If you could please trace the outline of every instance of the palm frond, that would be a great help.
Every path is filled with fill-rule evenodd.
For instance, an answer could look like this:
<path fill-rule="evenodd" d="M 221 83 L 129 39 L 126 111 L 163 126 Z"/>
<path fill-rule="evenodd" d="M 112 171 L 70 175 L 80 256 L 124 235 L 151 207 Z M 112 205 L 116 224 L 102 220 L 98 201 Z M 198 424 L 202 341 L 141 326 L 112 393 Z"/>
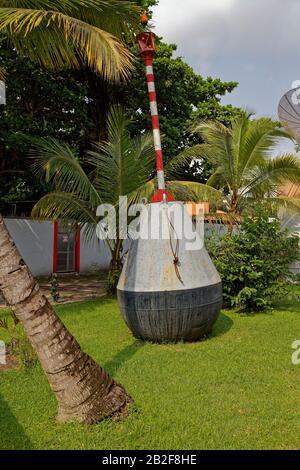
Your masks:
<path fill-rule="evenodd" d="M 170 160 L 165 166 L 165 173 L 167 178 L 174 178 L 179 176 L 183 176 L 183 171 L 187 165 L 191 164 L 194 159 L 208 158 L 206 157 L 210 154 L 211 146 L 204 144 L 200 144 L 192 147 L 188 147 Z"/>
<path fill-rule="evenodd" d="M 136 158 L 141 160 L 144 161 L 147 166 L 149 165 L 153 165 L 155 160 L 155 152 L 153 138 L 153 134 L 150 132 L 146 132 L 146 133 L 141 135 L 134 138 L 132 143 L 136 156 Z"/>
<path fill-rule="evenodd" d="M 76 221 L 76 223 L 85 224 L 92 224 L 97 222 L 96 213 L 91 208 L 86 201 L 81 200 L 72 194 L 57 191 L 48 194 L 41 198 L 35 205 L 32 211 L 32 215 L 34 218 L 66 221 Z"/>
<path fill-rule="evenodd" d="M 224 178 L 224 186 L 228 180 L 234 180 L 234 168 L 232 158 L 232 129 L 218 122 L 201 122 L 195 126 L 194 131 L 200 134 L 208 146 L 207 150 L 209 151 L 209 161 L 215 170 L 222 165 Z"/>
<path fill-rule="evenodd" d="M 228 204 L 231 212 L 246 210 L 255 201 L 265 202 L 268 198 L 276 198 L 280 186 L 286 182 L 299 183 L 300 169 L 299 157 L 292 155 L 282 155 L 275 158 L 271 158 L 271 153 L 276 147 L 280 139 L 291 139 L 290 135 L 278 127 L 278 123 L 268 118 L 252 119 L 248 112 L 243 112 L 237 118 L 233 120 L 229 129 L 219 123 L 201 123 L 193 130 L 198 131 L 209 147 L 210 161 L 215 171 L 208 180 L 207 185 L 221 190 L 226 188 L 229 192 Z"/>
<path fill-rule="evenodd" d="M 242 112 L 237 118 L 233 120 L 231 125 L 232 131 L 232 150 L 233 166 L 234 179 L 237 183 L 241 174 L 240 170 L 241 166 L 240 161 L 243 155 L 244 145 L 245 140 L 250 124 L 250 114 L 246 112 Z"/>
<path fill-rule="evenodd" d="M 143 201 L 141 200 L 144 199 L 149 202 L 155 193 L 157 186 L 157 184 L 156 179 L 151 179 L 138 188 L 127 195 L 128 199 L 128 206 L 130 206 L 134 204 L 139 204 Z"/>
<path fill-rule="evenodd" d="M 298 156 L 294 154 L 284 154 L 278 156 L 275 158 L 255 167 L 248 171 L 247 175 L 245 177 L 245 186 L 242 188 L 241 195 L 246 195 L 258 191 L 262 186 L 265 192 L 272 190 L 287 182 L 296 183 L 300 183 L 300 160 Z"/>
<path fill-rule="evenodd" d="M 73 17 L 61 11 L 62 7 L 56 2 L 48 2 L 34 2 L 46 7 L 46 9 L 14 8 L 0 8 L 0 31 L 4 32 L 19 52 L 26 54 L 31 58 L 48 67 L 56 68 L 63 66 L 78 67 L 78 57 L 97 72 L 102 74 L 106 79 L 115 80 L 128 76 L 132 67 L 131 55 L 128 50 L 116 36 L 106 30 L 99 27 L 95 24 L 90 24 L 80 19 L 79 4 L 77 0 L 77 13 L 79 17 Z M 47 9 L 52 3 L 54 10 Z M 93 4 L 98 2 L 87 0 L 86 6 L 89 1 Z M 66 7 L 64 11 L 70 11 Z"/>
<path fill-rule="evenodd" d="M 300 214 L 300 198 L 280 196 L 275 199 L 275 202 L 278 208 L 284 207 L 282 208 L 286 209 L 289 212 L 294 214 L 295 212 L 299 214 Z"/>
<path fill-rule="evenodd" d="M 76 155 L 69 146 L 54 139 L 39 139 L 35 141 L 34 148 L 31 153 L 35 160 L 32 166 L 34 173 L 40 177 L 44 176 L 47 182 L 52 182 L 58 191 L 64 191 L 67 193 L 73 193 L 76 197 L 89 202 L 89 204 L 95 208 L 102 202 L 98 194 L 82 167 Z"/>
<path fill-rule="evenodd" d="M 279 196 L 280 197 L 276 196 L 272 197 L 266 197 L 258 204 L 267 209 L 271 217 L 272 216 L 277 216 L 283 213 L 288 213 L 292 215 L 300 215 L 300 199 L 298 198 L 287 197 Z M 257 205 L 257 201 L 255 198 L 249 206 L 247 212 L 251 213 L 251 209 L 253 209 Z"/>
<path fill-rule="evenodd" d="M 0 7 L 11 7 L 16 8 L 58 11 L 70 17 L 74 17 L 99 28 L 104 29 L 120 39 L 131 36 L 135 32 L 140 31 L 140 26 L 139 17 L 141 10 L 135 3 L 127 1 L 113 0 L 22 0 L 8 0 L 6 1 L 0 0 Z"/>
<path fill-rule="evenodd" d="M 210 144 L 215 144 L 215 140 L 219 141 L 220 136 L 227 135 L 231 134 L 231 130 L 223 124 L 217 121 L 200 121 L 194 125 L 191 129 L 192 132 L 197 133 L 202 137 L 204 141 Z M 220 145 L 223 145 L 222 141 Z"/>
<path fill-rule="evenodd" d="M 245 132 L 244 140 L 238 171 L 241 174 L 249 168 L 262 164 L 270 158 L 270 153 L 275 150 L 278 145 L 280 139 L 284 138 L 291 139 L 291 137 L 285 132 L 279 129 L 277 123 L 268 118 L 260 118 L 249 122 L 249 126 L 246 133 Z"/>
<path fill-rule="evenodd" d="M 222 189 L 226 183 L 226 181 L 224 178 L 224 171 L 222 167 L 220 167 L 216 169 L 216 170 L 208 179 L 206 184 L 217 189 Z"/>
<path fill-rule="evenodd" d="M 81 234 L 84 239 L 89 242 L 95 241 L 97 236 L 96 228 L 99 221 L 99 219 L 96 215 L 96 211 L 85 201 L 79 199 L 73 194 L 62 192 L 52 192 L 41 198 L 35 205 L 32 210 L 32 217 L 41 220 L 45 219 L 56 220 L 67 223 L 75 230 L 78 224 L 80 225 L 82 229 Z"/>
<path fill-rule="evenodd" d="M 154 161 L 154 154 L 153 139 L 149 134 L 133 139 L 131 138 L 128 127 L 129 121 L 124 110 L 119 107 L 113 107 L 110 112 L 108 118 L 108 140 L 95 145 L 93 151 L 88 152 L 86 160 L 94 168 L 93 173 L 93 184 L 97 191 L 101 194 L 105 201 L 115 205 L 118 203 L 119 196 L 131 194 L 143 185 L 149 180 Z"/>
<path fill-rule="evenodd" d="M 197 202 L 204 202 L 208 201 L 214 204 L 218 204 L 222 203 L 223 197 L 222 193 L 218 190 L 205 184 L 195 182 L 187 181 L 168 181 L 167 184 L 167 188 L 175 195 L 179 192 L 185 201 L 191 200 Z"/>
<path fill-rule="evenodd" d="M 218 122 L 212 121 L 204 122 L 199 123 L 192 128 L 193 132 L 197 133 L 201 136 L 205 143 L 209 145 L 212 148 L 214 148 L 214 155 L 211 155 L 212 159 L 211 163 L 214 165 L 218 165 L 219 161 L 223 158 L 228 158 L 228 142 L 230 142 L 231 133 L 232 131 L 224 125 Z"/>

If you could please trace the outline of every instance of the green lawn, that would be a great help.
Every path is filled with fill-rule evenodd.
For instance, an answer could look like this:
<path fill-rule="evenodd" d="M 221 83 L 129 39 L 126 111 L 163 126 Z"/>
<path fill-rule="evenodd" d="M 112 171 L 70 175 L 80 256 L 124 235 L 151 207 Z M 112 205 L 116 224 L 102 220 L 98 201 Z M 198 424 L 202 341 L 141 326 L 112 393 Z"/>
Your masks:
<path fill-rule="evenodd" d="M 122 321 L 115 300 L 104 300 L 57 307 L 58 313 L 86 351 L 90 354 L 124 385 L 135 401 L 135 408 L 126 420 L 115 422 L 109 420 L 90 427 L 82 425 L 59 425 L 55 423 L 56 406 L 55 399 L 39 366 L 26 370 L 0 372 L 0 449 L 215 449 L 300 449 L 300 366 L 293 366 L 291 362 L 291 344 L 296 339 L 300 339 L 300 303 L 288 299 L 271 313 L 246 316 L 231 312 L 223 312 L 210 339 L 199 343 L 170 345 L 142 344 L 134 339 Z"/>

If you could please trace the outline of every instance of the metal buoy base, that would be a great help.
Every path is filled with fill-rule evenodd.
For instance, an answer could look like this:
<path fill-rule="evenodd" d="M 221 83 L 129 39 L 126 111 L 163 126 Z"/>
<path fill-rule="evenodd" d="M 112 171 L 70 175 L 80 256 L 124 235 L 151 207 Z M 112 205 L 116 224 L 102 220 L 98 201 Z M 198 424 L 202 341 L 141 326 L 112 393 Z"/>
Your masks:
<path fill-rule="evenodd" d="M 193 223 L 183 203 L 176 201 L 169 201 L 165 203 L 152 203 L 143 207 L 140 217 L 140 230 L 141 236 L 132 240 L 117 287 L 118 300 L 121 312 L 127 325 L 135 337 L 145 340 L 156 342 L 196 341 L 210 333 L 222 306 L 222 290 L 221 279 L 206 250 L 203 241 L 198 233 L 193 231 Z M 184 229 L 180 238 L 174 235 L 180 233 L 181 225 Z"/>
<path fill-rule="evenodd" d="M 136 292 L 122 291 L 118 290 L 118 299 L 120 308 L 125 322 L 136 338 L 155 342 L 176 341 L 197 341 L 211 332 L 213 325 L 217 319 L 222 305 L 222 286 L 220 282 L 219 284 L 199 288 L 176 291 L 152 292 Z"/>

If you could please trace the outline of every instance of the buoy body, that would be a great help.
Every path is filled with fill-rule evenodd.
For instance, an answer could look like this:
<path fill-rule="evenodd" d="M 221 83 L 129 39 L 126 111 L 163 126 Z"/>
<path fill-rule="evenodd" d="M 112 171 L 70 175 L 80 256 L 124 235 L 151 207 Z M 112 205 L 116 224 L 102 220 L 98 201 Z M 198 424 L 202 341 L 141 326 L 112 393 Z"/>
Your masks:
<path fill-rule="evenodd" d="M 192 227 L 192 221 L 182 202 L 169 202 L 167 203 L 154 203 L 144 206 L 140 216 L 140 238 L 132 240 L 117 288 L 119 306 L 125 321 L 136 338 L 157 342 L 172 341 L 196 341 L 209 333 L 218 317 L 222 304 L 222 287 L 220 277 L 199 237 L 195 232 L 191 235 L 188 227 Z M 178 234 L 181 225 L 183 233 Z"/>
<path fill-rule="evenodd" d="M 144 31 L 138 37 L 140 52 L 145 64 L 155 149 L 158 190 L 149 204 L 143 207 L 139 221 L 140 236 L 132 240 L 120 278 L 117 289 L 119 305 L 125 321 L 136 338 L 157 342 L 172 341 L 196 341 L 209 333 L 219 314 L 222 304 L 222 290 L 221 279 L 206 250 L 200 235 L 192 230 L 192 220 L 182 202 L 174 201 L 171 194 L 166 190 L 163 164 L 163 160 L 153 66 L 153 58 L 155 54 L 155 35 L 149 31 Z"/>

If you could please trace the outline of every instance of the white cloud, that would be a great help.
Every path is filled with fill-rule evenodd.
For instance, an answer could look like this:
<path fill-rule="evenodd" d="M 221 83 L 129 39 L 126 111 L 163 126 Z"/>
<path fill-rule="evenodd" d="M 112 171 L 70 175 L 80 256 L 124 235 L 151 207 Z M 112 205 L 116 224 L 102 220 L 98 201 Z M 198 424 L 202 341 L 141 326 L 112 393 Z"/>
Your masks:
<path fill-rule="evenodd" d="M 169 42 L 175 42 L 178 46 L 178 51 L 196 70 L 204 75 L 220 76 L 223 80 L 236 80 L 240 82 L 239 89 L 228 98 L 227 102 L 257 110 L 259 114 L 276 115 L 277 104 L 284 91 L 288 89 L 292 81 L 300 78 L 299 57 L 299 28 L 300 0 L 160 0 L 154 12 L 154 21 L 157 33 Z"/>
<path fill-rule="evenodd" d="M 291 47 L 296 49 L 299 39 L 299 26 L 300 4 L 299 0 L 284 0 L 284 9 L 282 5 L 282 0 L 169 0 L 160 0 L 159 4 L 154 10 L 154 20 L 159 34 L 163 34 L 166 39 L 185 38 L 185 44 L 180 44 L 186 53 L 187 47 L 192 48 L 197 47 L 203 55 L 207 54 L 207 46 L 210 53 L 221 49 L 235 53 L 246 53 L 251 56 L 263 54 L 267 50 L 273 57 L 279 52 L 290 52 Z"/>

